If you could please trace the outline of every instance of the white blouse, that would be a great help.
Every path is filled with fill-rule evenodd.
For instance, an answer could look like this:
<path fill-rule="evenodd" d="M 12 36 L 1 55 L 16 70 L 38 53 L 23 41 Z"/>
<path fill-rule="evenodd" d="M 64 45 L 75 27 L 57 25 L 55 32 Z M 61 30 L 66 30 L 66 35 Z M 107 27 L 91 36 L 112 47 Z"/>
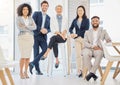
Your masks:
<path fill-rule="evenodd" d="M 30 25 L 29 24 L 28 16 L 26 19 L 23 17 L 22 18 L 26 26 Z"/>
<path fill-rule="evenodd" d="M 93 30 L 93 46 L 97 46 L 97 40 L 98 30 L 94 31 L 96 30 Z"/>

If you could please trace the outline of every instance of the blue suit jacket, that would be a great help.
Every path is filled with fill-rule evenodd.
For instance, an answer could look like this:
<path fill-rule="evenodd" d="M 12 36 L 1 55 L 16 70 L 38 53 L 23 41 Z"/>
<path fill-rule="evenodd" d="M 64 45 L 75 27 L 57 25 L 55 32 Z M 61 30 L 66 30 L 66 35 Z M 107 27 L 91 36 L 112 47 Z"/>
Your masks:
<path fill-rule="evenodd" d="M 33 17 L 34 20 L 36 24 L 37 29 L 33 31 L 34 33 L 34 37 L 38 36 L 43 37 L 47 40 L 47 34 L 43 34 L 40 32 L 42 24 L 42 18 L 43 20 L 42 16 L 42 12 L 38 11 L 40 12 L 34 12 Z M 46 17 L 44 27 L 45 28 L 49 31 L 47 32 L 50 32 L 50 18 L 47 14 Z"/>
<path fill-rule="evenodd" d="M 89 29 L 89 19 L 85 18 L 87 19 L 84 19 L 82 20 L 80 28 L 78 27 L 77 23 L 77 19 L 74 19 L 69 29 L 69 32 L 72 33 L 73 33 L 73 31 L 74 27 L 77 35 L 78 33 L 78 38 L 79 36 L 83 38 L 84 38 L 84 35 L 85 31 Z"/>

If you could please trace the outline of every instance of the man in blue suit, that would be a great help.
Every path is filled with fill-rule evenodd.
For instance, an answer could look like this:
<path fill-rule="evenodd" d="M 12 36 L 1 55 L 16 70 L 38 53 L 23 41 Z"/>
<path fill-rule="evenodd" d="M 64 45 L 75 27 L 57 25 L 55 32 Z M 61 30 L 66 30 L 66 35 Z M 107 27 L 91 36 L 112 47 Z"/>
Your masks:
<path fill-rule="evenodd" d="M 37 28 L 38 29 L 34 30 L 34 59 L 31 63 L 30 61 L 29 68 L 30 72 L 32 75 L 32 70 L 35 65 L 35 68 L 37 72 L 36 74 L 38 75 L 42 75 L 44 74 L 40 71 L 39 62 L 44 53 L 46 52 L 47 48 L 47 33 L 50 32 L 50 18 L 46 13 L 49 6 L 48 2 L 47 1 L 43 1 L 41 4 L 41 7 L 42 11 L 35 12 L 33 15 L 33 18 L 36 24 Z M 42 50 L 39 54 L 39 47 L 41 47 L 41 51 Z"/>

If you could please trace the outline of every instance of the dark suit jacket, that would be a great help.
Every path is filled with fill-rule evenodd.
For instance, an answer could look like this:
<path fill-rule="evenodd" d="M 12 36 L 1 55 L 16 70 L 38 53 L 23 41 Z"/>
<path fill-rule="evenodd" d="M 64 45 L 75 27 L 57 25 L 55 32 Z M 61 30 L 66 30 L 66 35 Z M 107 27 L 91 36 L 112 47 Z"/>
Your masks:
<path fill-rule="evenodd" d="M 74 19 L 69 29 L 69 32 L 72 33 L 73 33 L 73 29 L 74 27 L 77 35 L 78 33 L 78 38 L 79 36 L 83 38 L 84 38 L 84 35 L 85 31 L 89 29 L 89 19 L 84 19 L 82 20 L 80 28 L 78 27 L 77 23 L 77 19 Z"/>
<path fill-rule="evenodd" d="M 36 12 L 33 14 L 33 18 L 36 24 L 37 28 L 37 29 L 33 31 L 34 33 L 34 37 L 38 36 L 43 37 L 47 40 L 47 34 L 43 34 L 40 32 L 42 24 L 42 18 L 43 20 L 42 13 L 43 12 L 38 11 L 40 12 Z M 47 14 L 46 16 L 46 21 L 45 19 L 44 29 L 45 27 L 48 31 L 49 33 L 50 31 L 50 18 Z"/>

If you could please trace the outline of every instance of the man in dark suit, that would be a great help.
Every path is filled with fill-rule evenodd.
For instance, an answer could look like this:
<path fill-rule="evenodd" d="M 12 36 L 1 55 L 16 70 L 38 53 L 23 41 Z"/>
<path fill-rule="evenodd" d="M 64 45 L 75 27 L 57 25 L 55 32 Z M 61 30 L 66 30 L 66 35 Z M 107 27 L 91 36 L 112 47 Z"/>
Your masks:
<path fill-rule="evenodd" d="M 34 30 L 34 59 L 31 63 L 30 61 L 29 68 L 30 72 L 32 75 L 32 70 L 35 65 L 35 68 L 37 72 L 36 74 L 38 75 L 42 75 L 44 74 L 40 71 L 39 62 L 44 53 L 46 52 L 47 48 L 47 33 L 50 32 L 50 18 L 46 13 L 49 6 L 48 2 L 47 1 L 43 1 L 41 4 L 41 7 L 42 11 L 35 12 L 33 15 L 33 18 L 36 24 L 37 28 L 38 29 Z M 41 51 L 42 50 L 39 54 L 39 47 L 41 47 Z"/>

